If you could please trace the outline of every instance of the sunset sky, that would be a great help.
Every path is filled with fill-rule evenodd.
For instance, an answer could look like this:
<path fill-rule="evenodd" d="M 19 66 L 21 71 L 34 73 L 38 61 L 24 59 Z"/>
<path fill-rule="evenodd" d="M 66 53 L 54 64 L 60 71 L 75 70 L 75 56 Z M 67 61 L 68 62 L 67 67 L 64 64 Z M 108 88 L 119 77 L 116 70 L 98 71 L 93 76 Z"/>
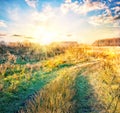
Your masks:
<path fill-rule="evenodd" d="M 29 40 L 34 42 L 38 42 L 42 44 L 47 44 L 52 42 L 63 41 L 77 41 L 80 43 L 92 43 L 96 40 L 98 39 L 109 38 L 120 37 L 120 0 L 0 0 L 0 40 L 12 42 L 13 41 L 18 41 Z"/>

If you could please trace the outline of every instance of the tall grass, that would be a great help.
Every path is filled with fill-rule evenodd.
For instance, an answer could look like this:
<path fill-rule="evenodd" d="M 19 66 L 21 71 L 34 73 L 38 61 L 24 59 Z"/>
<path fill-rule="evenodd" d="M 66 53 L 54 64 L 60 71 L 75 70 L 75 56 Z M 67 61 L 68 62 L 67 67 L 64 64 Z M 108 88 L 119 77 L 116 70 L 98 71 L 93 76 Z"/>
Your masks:
<path fill-rule="evenodd" d="M 20 110 L 19 113 L 85 113 L 83 112 L 88 113 L 96 111 L 94 107 L 96 100 L 93 94 L 94 92 L 92 86 L 90 85 L 88 77 L 81 74 L 83 73 L 87 70 L 84 69 L 87 68 L 87 64 L 86 66 L 80 67 L 71 67 L 63 68 L 62 70 L 58 71 L 59 76 L 57 78 L 47 85 L 35 95 L 33 99 L 31 99 L 26 103 L 26 107 Z M 90 64 L 89 67 L 91 66 Z"/>
<path fill-rule="evenodd" d="M 62 113 L 73 112 L 70 110 L 73 110 L 74 102 L 73 100 L 72 100 L 75 93 L 73 88 L 74 84 L 74 80 L 75 80 L 77 74 L 77 70 L 74 70 L 69 68 L 65 68 L 58 72 L 59 74 L 59 76 L 53 81 L 44 88 L 36 95 L 32 101 L 31 100 L 28 102 L 25 110 L 21 110 L 20 113 Z"/>
<path fill-rule="evenodd" d="M 115 48 L 110 48 L 95 47 L 83 45 L 78 45 L 67 47 L 57 46 L 59 45 L 41 46 L 36 44 L 28 43 L 13 43 L 12 45 L 8 44 L 9 45 L 0 46 L 0 52 L 1 57 L 0 62 L 0 96 L 2 97 L 0 100 L 0 109 L 2 113 L 9 111 L 10 112 L 14 112 L 21 108 L 21 104 L 24 103 L 22 107 L 19 112 L 36 113 L 83 113 L 95 112 L 98 110 L 99 113 L 119 113 L 120 111 L 120 67 L 120 56 L 117 52 L 120 50 Z M 99 64 L 91 66 L 86 66 L 82 68 L 78 66 L 84 63 L 92 61 L 98 61 L 99 59 Z M 28 97 L 34 94 L 35 94 L 29 101 Z M 79 72 L 83 71 L 83 77 Z M 96 109 L 93 109 L 95 106 L 100 108 Z M 28 98 L 27 103 L 24 101 Z M 26 107 L 24 107 L 25 104 L 26 103 Z M 7 104 L 9 106 L 7 109 Z"/>
<path fill-rule="evenodd" d="M 120 63 L 119 54 L 116 54 L 114 49 L 113 51 L 112 49 L 112 51 L 108 49 L 108 51 L 106 51 L 101 55 L 99 54 L 100 59 L 101 57 L 101 66 L 100 64 L 99 69 L 97 73 L 92 73 L 91 76 L 91 83 L 93 86 L 96 94 L 96 98 L 97 98 L 102 107 L 102 112 L 105 113 L 119 113 L 120 111 L 120 81 Z"/>

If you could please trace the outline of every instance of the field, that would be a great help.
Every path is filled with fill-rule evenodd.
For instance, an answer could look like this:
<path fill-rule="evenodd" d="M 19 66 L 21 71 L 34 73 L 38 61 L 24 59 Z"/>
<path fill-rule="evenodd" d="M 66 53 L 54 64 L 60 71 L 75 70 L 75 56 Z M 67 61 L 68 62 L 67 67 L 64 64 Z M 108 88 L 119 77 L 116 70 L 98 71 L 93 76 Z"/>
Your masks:
<path fill-rule="evenodd" d="M 19 43 L 11 43 L 7 44 L 3 43 L 0 44 L 0 113 L 120 113 L 120 47 L 99 47 L 87 45 L 74 44 L 64 45 L 54 43 L 46 46 L 42 46 L 38 44 L 26 42 Z"/>

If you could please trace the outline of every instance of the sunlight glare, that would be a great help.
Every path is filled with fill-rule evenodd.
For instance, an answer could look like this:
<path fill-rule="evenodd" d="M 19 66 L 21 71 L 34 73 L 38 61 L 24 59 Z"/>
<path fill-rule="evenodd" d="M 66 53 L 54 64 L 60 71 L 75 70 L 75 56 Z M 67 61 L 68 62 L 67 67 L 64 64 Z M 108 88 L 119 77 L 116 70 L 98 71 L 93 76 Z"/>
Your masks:
<path fill-rule="evenodd" d="M 57 37 L 57 32 L 54 30 L 55 31 L 49 30 L 43 27 L 39 27 L 34 33 L 35 40 L 38 42 L 43 45 L 47 45 L 51 43 L 52 42 L 54 42 Z"/>

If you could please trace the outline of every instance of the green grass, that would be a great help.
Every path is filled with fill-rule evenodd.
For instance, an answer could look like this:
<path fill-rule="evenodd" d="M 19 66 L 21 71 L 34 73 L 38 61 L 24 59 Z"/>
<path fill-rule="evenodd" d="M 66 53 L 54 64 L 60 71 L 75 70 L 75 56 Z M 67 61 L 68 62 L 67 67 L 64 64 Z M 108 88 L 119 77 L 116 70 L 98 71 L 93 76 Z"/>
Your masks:
<path fill-rule="evenodd" d="M 60 74 L 57 73 L 61 70 L 62 71 L 65 67 L 69 67 L 73 65 L 65 64 L 67 65 L 59 66 L 56 68 L 51 70 L 50 71 L 48 67 L 45 68 L 45 70 L 41 69 L 38 71 L 32 73 L 30 70 L 26 70 L 26 68 L 22 69 L 20 73 L 16 72 L 18 71 L 13 69 L 12 68 L 13 72 L 11 76 L 9 72 L 5 79 L 4 77 L 4 79 L 1 80 L 1 83 L 4 84 L 4 87 L 2 91 L 0 91 L 0 98 L 1 96 L 0 103 L 0 113 L 10 113 L 17 112 L 21 107 L 25 106 L 26 99 L 27 100 L 29 100 L 35 93 L 39 91 L 47 84 L 48 84 Z"/>
<path fill-rule="evenodd" d="M 31 80 L 30 81 L 23 79 L 20 84 L 19 84 L 15 90 L 10 90 L 6 89 L 6 90 L 0 92 L 0 98 L 1 96 L 0 103 L 0 113 L 12 113 L 16 111 L 22 106 L 24 105 L 25 100 L 29 98 L 29 96 L 33 95 L 33 94 L 39 90 L 45 85 L 48 83 L 57 76 L 56 71 L 48 73 L 48 74 L 44 72 L 38 71 L 40 72 L 38 72 L 32 75 L 35 77 L 31 78 Z"/>
<path fill-rule="evenodd" d="M 120 94 L 120 80 L 119 76 L 120 72 L 120 62 L 119 55 L 115 54 L 113 50 L 112 51 L 104 49 L 100 50 L 99 54 L 95 51 L 93 52 L 89 49 L 79 48 L 81 47 L 75 48 L 69 48 L 65 53 L 63 51 L 61 55 L 58 55 L 56 50 L 51 51 L 49 47 L 46 48 L 46 52 L 44 51 L 42 52 L 36 49 L 36 53 L 33 48 L 28 49 L 29 47 L 25 49 L 17 47 L 18 49 L 8 48 L 13 52 L 4 54 L 2 60 L 5 56 L 6 61 L 0 64 L 0 113 L 12 113 L 16 112 L 27 113 L 83 113 L 120 113 L 120 98 L 119 100 Z M 22 52 L 15 51 L 20 49 Z M 19 54 L 23 55 L 20 59 Z M 26 55 L 27 49 L 29 50 Z M 98 58 L 99 62 L 96 60 Z"/>
<path fill-rule="evenodd" d="M 88 77 L 84 75 L 81 74 L 86 71 L 85 67 L 78 68 L 74 68 L 74 65 L 73 67 L 69 67 L 63 68 L 62 69 L 58 71 L 59 76 L 57 77 L 47 85 L 34 96 L 34 99 L 31 100 L 26 103 L 26 108 L 21 109 L 19 112 L 22 113 L 98 113 L 93 111 L 95 111 L 94 104 L 96 101 L 96 99 L 93 94 L 94 92 L 94 91 L 91 85 L 90 85 Z"/>
<path fill-rule="evenodd" d="M 62 68 L 62 69 L 58 71 L 58 75 L 59 75 L 56 79 L 52 81 L 41 90 L 35 95 L 33 100 L 28 101 L 27 104 L 26 108 L 22 108 L 24 109 L 19 112 L 23 113 L 63 113 L 63 112 L 65 113 L 70 112 L 71 109 L 74 102 L 72 104 L 72 98 L 74 94 L 73 86 L 72 85 L 74 84 L 74 80 L 77 72 L 76 70 L 70 69 L 70 67 L 65 67 L 67 68 Z"/>
<path fill-rule="evenodd" d="M 88 77 L 87 77 L 84 75 L 79 74 L 76 78 L 75 83 L 75 95 L 74 97 L 75 103 L 74 107 L 75 105 L 74 111 L 75 109 L 74 113 L 91 113 L 95 112 L 93 110 L 94 104 L 96 101 L 96 100 L 93 95 L 94 93 L 92 86 L 90 85 Z"/>

